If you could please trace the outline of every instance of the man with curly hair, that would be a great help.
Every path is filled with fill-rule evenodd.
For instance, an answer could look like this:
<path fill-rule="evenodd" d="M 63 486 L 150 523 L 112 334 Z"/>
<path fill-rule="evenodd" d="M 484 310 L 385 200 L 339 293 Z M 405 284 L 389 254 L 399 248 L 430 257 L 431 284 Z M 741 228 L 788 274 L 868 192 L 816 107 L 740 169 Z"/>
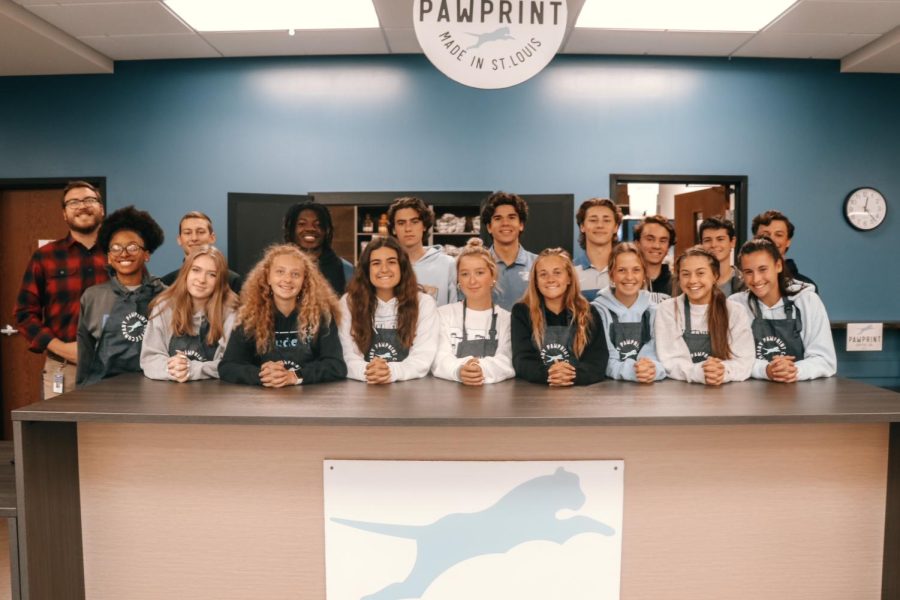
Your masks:
<path fill-rule="evenodd" d="M 109 215 L 99 229 L 97 243 L 107 255 L 111 280 L 87 289 L 82 296 L 77 337 L 78 355 L 76 383 L 81 387 L 124 372 L 140 372 L 140 353 L 150 302 L 165 286 L 156 278 L 150 277 L 146 267 L 152 253 L 162 244 L 164 237 L 163 231 L 149 213 L 128 206 Z"/>
<path fill-rule="evenodd" d="M 104 215 L 101 193 L 93 184 L 78 180 L 69 182 L 63 190 L 61 200 L 64 221 L 70 227 L 67 237 L 42 245 L 33 254 L 24 274 L 15 309 L 15 316 L 18 330 L 29 343 L 29 350 L 36 353 L 47 353 L 43 374 L 43 398 L 49 398 L 75 389 L 77 350 L 76 338 L 81 297 L 86 288 L 108 281 L 106 254 L 96 243 L 98 231 Z"/>

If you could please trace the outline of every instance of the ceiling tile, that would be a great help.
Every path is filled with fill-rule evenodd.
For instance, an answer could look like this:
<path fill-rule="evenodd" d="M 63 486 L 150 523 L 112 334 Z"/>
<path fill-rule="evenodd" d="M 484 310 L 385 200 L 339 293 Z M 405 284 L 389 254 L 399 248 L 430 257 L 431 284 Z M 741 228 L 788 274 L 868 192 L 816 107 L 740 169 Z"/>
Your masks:
<path fill-rule="evenodd" d="M 869 44 L 844 57 L 841 63 L 841 72 L 863 72 L 900 73 L 900 28 L 897 28 Z"/>
<path fill-rule="evenodd" d="M 134 35 L 191 33 L 192 31 L 164 6 L 157 2 L 120 3 L 53 5 L 40 5 L 27 7 L 36 15 L 74 36 L 78 37 L 108 35 Z"/>
<path fill-rule="evenodd" d="M 92 73 L 113 73 L 114 64 L 112 60 L 54 27 L 19 5 L 11 3 L 0 4 L 0 76 L 29 75 L 46 75 Z"/>
<path fill-rule="evenodd" d="M 726 56 L 750 38 L 753 34 L 732 32 L 692 32 L 636 31 L 576 28 L 571 34 L 563 52 L 567 54 L 603 54 L 713 56 Z"/>
<path fill-rule="evenodd" d="M 805 1 L 797 4 L 774 23 L 766 28 L 766 32 L 814 34 L 818 33 L 835 34 L 883 34 L 900 24 L 900 2 L 892 1 L 863 2 L 845 1 L 837 2 L 815 1 Z"/>
<path fill-rule="evenodd" d="M 388 29 L 413 28 L 413 0 L 373 0 L 374 5 L 382 27 Z"/>
<path fill-rule="evenodd" d="M 733 56 L 748 57 L 821 59 L 839 59 L 878 38 L 876 34 L 778 34 L 767 31 L 758 34 L 751 40 L 737 51 Z"/>
<path fill-rule="evenodd" d="M 115 60 L 132 60 L 221 57 L 221 55 L 200 36 L 196 34 L 174 34 L 168 35 L 106 36 L 89 36 L 78 39 Z"/>
<path fill-rule="evenodd" d="M 391 53 L 423 53 L 421 46 L 413 29 L 384 29 Z"/>
<path fill-rule="evenodd" d="M 389 52 L 381 29 L 353 29 L 351 30 L 328 30 L 304 31 L 298 30 L 294 36 L 290 36 L 286 31 L 268 32 L 231 32 L 203 33 L 204 39 L 225 56 L 323 55 L 362 54 L 384 54 Z"/>

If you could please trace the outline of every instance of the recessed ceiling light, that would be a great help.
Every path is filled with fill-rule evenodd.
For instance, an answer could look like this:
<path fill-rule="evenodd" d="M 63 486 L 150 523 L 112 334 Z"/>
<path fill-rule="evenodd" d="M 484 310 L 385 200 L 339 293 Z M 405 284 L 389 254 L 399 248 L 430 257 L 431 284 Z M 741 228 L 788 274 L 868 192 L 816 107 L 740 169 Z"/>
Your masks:
<path fill-rule="evenodd" d="M 586 28 L 644 30 L 712 31 L 756 32 L 760 30 L 794 4 L 794 0 L 586 0 L 575 27 Z"/>
<path fill-rule="evenodd" d="M 259 31 L 377 28 L 379 24 L 372 0 L 165 0 L 165 4 L 196 31 Z"/>

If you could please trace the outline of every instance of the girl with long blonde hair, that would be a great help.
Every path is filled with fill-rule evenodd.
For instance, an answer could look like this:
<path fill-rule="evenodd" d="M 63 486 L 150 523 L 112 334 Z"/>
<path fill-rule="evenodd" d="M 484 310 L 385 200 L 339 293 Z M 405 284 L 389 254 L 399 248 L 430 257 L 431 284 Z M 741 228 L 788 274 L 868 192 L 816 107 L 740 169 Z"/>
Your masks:
<path fill-rule="evenodd" d="M 343 318 L 340 329 L 341 341 L 349 378 L 373 384 L 384 384 L 423 377 L 428 373 L 434 360 L 439 332 L 435 301 L 431 296 L 420 291 L 411 263 L 405 251 L 394 238 L 385 237 L 372 240 L 363 251 L 356 270 L 340 302 Z"/>
<path fill-rule="evenodd" d="M 479 238 L 471 238 L 456 259 L 457 283 L 464 300 L 437 308 L 441 324 L 441 334 L 436 358 L 432 370 L 435 376 L 474 386 L 499 382 L 514 376 L 510 335 L 510 313 L 493 303 L 492 294 L 496 284 L 498 270 L 495 260 Z"/>
<path fill-rule="evenodd" d="M 718 285 L 720 261 L 711 253 L 700 246 L 694 246 L 677 258 L 674 273 L 683 294 L 663 301 L 658 307 L 655 319 L 656 338 L 658 355 L 670 378 L 710 385 L 718 385 L 731 381 L 743 381 L 749 377 L 754 360 L 753 338 L 747 311 L 733 300 L 728 300 Z"/>
<path fill-rule="evenodd" d="M 608 358 L 608 352 L 599 314 L 580 293 L 579 282 L 569 255 L 559 247 L 542 251 L 533 264 L 527 289 L 521 301 L 513 306 L 511 323 L 513 359 L 516 376 L 537 383 L 546 383 L 552 386 L 588 385 L 604 379 Z"/>
<path fill-rule="evenodd" d="M 181 382 L 218 377 L 218 367 L 233 328 L 238 300 L 237 296 L 228 286 L 228 267 L 226 259 L 219 250 L 212 246 L 204 246 L 193 251 L 186 259 L 173 284 L 154 299 L 150 305 L 150 315 L 141 352 L 141 367 L 146 377 L 153 379 Z"/>
<path fill-rule="evenodd" d="M 263 257 L 246 278 L 241 294 L 241 305 L 234 334 L 229 342 L 219 368 L 221 380 L 275 388 L 291 385 L 311 384 L 342 379 L 347 375 L 338 334 L 338 311 L 337 300 L 330 286 L 318 270 L 311 258 L 292 244 L 270 246 Z"/>

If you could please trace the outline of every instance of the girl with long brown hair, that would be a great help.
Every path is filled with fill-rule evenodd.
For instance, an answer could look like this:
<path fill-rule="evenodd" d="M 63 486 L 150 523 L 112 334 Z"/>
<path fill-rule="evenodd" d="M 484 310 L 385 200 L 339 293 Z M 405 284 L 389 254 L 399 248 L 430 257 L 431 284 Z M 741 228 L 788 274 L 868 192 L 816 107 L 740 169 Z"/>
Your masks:
<path fill-rule="evenodd" d="M 521 301 L 514 305 L 511 318 L 513 363 L 517 377 L 536 383 L 545 383 L 551 386 L 563 386 L 592 384 L 604 379 L 608 357 L 608 352 L 599 314 L 580 293 L 578 279 L 569 255 L 560 248 L 542 250 L 533 264 L 527 289 Z"/>
<path fill-rule="evenodd" d="M 767 237 L 759 237 L 744 243 L 737 258 L 748 290 L 731 296 L 751 313 L 756 358 L 751 377 L 786 383 L 833 376 L 836 372 L 837 361 L 829 319 L 824 305 L 813 286 L 790 278 L 787 273 L 781 253 L 773 241 Z"/>
<path fill-rule="evenodd" d="M 670 378 L 712 385 L 733 381 L 742 381 L 749 378 L 754 359 L 753 339 L 747 312 L 733 300 L 728 300 L 718 286 L 719 262 L 715 256 L 700 246 L 694 246 L 678 257 L 675 266 L 675 274 L 683 294 L 663 301 L 657 309 L 655 323 L 658 355 Z"/>
<path fill-rule="evenodd" d="M 228 267 L 226 259 L 219 250 L 211 245 L 195 249 L 186 259 L 173 284 L 150 303 L 150 317 L 146 330 L 141 353 L 141 368 L 147 378 L 180 382 L 218 377 L 218 368 L 234 324 L 238 300 L 237 296 L 228 286 Z"/>
<path fill-rule="evenodd" d="M 394 238 L 384 237 L 372 240 L 363 252 L 355 272 L 340 303 L 343 317 L 340 328 L 340 336 L 349 377 L 372 384 L 384 384 L 423 377 L 428 373 L 434 359 L 439 332 L 435 301 L 431 296 L 420 292 L 408 255 Z"/>
<path fill-rule="evenodd" d="M 228 344 L 219 368 L 220 378 L 225 381 L 276 388 L 291 385 L 305 385 L 342 379 L 346 376 L 336 322 L 338 316 L 337 299 L 328 283 L 318 270 L 310 257 L 293 244 L 270 246 L 262 259 L 248 275 L 242 288 L 238 324 Z"/>

